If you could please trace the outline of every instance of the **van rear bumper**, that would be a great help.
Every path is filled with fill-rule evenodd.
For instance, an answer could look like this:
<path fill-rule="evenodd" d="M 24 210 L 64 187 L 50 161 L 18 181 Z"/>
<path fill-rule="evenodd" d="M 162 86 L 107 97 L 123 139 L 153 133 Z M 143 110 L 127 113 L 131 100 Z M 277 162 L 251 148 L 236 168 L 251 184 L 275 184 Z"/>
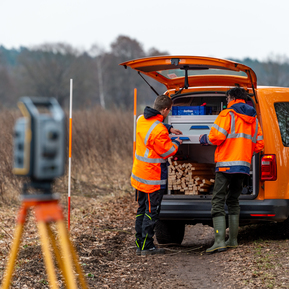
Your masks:
<path fill-rule="evenodd" d="M 161 204 L 160 219 L 163 220 L 182 220 L 190 223 L 207 222 L 211 220 L 211 200 L 199 200 L 179 197 L 167 196 L 165 195 Z M 240 200 L 240 223 L 256 223 L 262 221 L 283 221 L 287 219 L 289 215 L 289 200 L 271 199 L 266 200 Z M 228 215 L 227 206 L 225 210 Z"/>

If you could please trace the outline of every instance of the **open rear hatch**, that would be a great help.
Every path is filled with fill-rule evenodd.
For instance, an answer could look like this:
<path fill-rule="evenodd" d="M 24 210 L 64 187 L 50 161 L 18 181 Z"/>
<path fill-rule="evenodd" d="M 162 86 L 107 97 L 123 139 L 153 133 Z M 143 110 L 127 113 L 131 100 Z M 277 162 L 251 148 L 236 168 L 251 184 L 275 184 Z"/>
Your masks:
<path fill-rule="evenodd" d="M 208 57 L 188 56 L 159 56 L 132 60 L 119 64 L 126 68 L 129 67 L 139 72 L 148 76 L 165 85 L 169 89 L 174 89 L 177 91 L 184 88 L 193 87 L 220 86 L 238 86 L 253 90 L 254 95 L 257 84 L 257 77 L 253 70 L 248 66 L 232 61 Z"/>

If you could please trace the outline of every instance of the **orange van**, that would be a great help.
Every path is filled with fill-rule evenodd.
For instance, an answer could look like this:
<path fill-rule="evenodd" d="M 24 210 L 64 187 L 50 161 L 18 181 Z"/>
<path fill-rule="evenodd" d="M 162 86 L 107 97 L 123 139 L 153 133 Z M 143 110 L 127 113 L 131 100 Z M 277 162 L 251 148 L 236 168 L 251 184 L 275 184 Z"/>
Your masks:
<path fill-rule="evenodd" d="M 232 61 L 208 57 L 186 56 L 161 56 L 133 60 L 121 63 L 125 68 L 129 67 L 144 75 L 154 79 L 166 86 L 168 90 L 162 93 L 169 95 L 173 101 L 172 113 L 167 120 L 173 127 L 181 130 L 183 142 L 176 157 L 170 160 L 169 174 L 176 173 L 169 177 L 169 184 L 167 193 L 163 198 L 160 215 L 160 220 L 156 229 L 156 236 L 159 243 L 182 243 L 186 224 L 202 223 L 211 225 L 211 200 L 214 178 L 214 154 L 215 146 L 200 146 L 199 141 L 199 134 L 208 134 L 217 116 L 226 106 L 226 91 L 235 86 L 243 87 L 248 93 L 249 97 L 247 103 L 255 107 L 263 132 L 263 136 L 265 145 L 263 151 L 253 156 L 249 175 L 244 184 L 244 188 L 240 197 L 240 224 L 245 224 L 272 221 L 283 222 L 284 233 L 289 235 L 289 188 L 288 184 L 289 168 L 289 88 L 257 86 L 257 76 L 250 67 Z M 191 169 L 200 167 L 204 171 L 195 171 Z M 189 186 L 185 187 L 189 179 Z M 200 189 L 204 182 L 204 189 Z M 187 175 L 183 172 L 187 171 Z"/>

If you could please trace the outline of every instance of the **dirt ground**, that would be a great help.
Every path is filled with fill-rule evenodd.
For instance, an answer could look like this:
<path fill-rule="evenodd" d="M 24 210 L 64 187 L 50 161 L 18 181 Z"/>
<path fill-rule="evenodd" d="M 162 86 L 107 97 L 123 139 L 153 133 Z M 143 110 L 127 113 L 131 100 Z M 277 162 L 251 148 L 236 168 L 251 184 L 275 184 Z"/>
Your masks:
<path fill-rule="evenodd" d="M 80 262 L 90 288 L 179 288 L 289 288 L 289 259 L 288 248 L 289 240 L 284 237 L 278 224 L 253 225 L 240 228 L 239 233 L 239 247 L 222 253 L 207 255 L 204 250 L 213 243 L 213 228 L 199 224 L 186 227 L 185 237 L 181 246 L 161 246 L 166 249 L 166 254 L 143 257 L 135 255 L 134 234 L 134 222 L 137 205 L 134 201 L 134 197 L 128 192 L 121 195 L 113 195 L 102 197 L 88 197 L 80 196 L 72 198 L 71 225 L 71 238 L 79 255 Z M 38 236 L 37 228 L 31 213 L 26 226 L 21 244 L 11 288 L 49 288 Z M 16 204 L 15 206 L 1 207 L 0 214 L 0 273 L 2 279 L 15 228 L 15 217 L 19 208 Z M 65 288 L 62 280 L 59 275 L 59 288 Z M 66 201 L 63 197 L 62 206 L 66 207 Z"/>

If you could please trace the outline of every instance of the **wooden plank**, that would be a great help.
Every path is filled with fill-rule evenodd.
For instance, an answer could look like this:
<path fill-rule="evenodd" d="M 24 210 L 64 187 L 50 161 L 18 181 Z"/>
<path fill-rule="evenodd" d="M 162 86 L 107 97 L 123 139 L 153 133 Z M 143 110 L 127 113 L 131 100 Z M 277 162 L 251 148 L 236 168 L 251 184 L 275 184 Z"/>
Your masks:
<path fill-rule="evenodd" d="M 169 167 L 168 182 L 169 188 L 174 190 L 173 194 L 192 194 L 194 195 L 207 193 L 210 190 L 214 183 L 215 171 L 215 165 L 213 164 L 197 163 L 186 160 L 187 161 L 174 161 L 171 158 L 171 166 Z"/>
<path fill-rule="evenodd" d="M 210 188 L 211 186 L 204 183 L 202 183 L 201 185 L 200 183 L 200 188 Z"/>
<path fill-rule="evenodd" d="M 192 176 L 207 176 L 207 179 L 214 178 L 215 174 L 213 172 L 207 171 L 193 171 Z"/>
<path fill-rule="evenodd" d="M 205 179 L 203 179 L 203 183 L 209 185 L 209 186 L 213 185 L 213 182 L 209 181 Z"/>

